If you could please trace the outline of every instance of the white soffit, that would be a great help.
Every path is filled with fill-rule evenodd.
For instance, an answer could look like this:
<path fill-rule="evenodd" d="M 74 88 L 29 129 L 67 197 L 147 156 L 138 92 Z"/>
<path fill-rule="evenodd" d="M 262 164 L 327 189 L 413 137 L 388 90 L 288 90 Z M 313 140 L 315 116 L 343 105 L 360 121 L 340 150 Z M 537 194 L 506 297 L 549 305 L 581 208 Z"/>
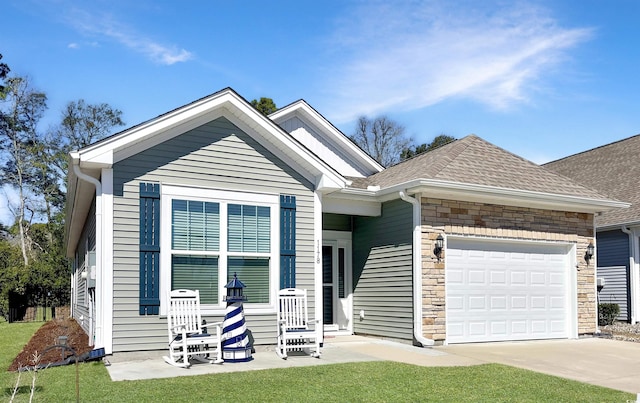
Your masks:
<path fill-rule="evenodd" d="M 291 104 L 280 109 L 268 116 L 275 122 L 280 124 L 293 117 L 297 117 L 310 126 L 317 128 L 320 134 L 329 142 L 339 149 L 343 151 L 345 155 L 351 159 L 351 163 L 356 162 L 357 166 L 364 171 L 365 176 L 373 174 L 385 169 L 366 153 L 352 142 L 326 119 L 302 99 Z"/>

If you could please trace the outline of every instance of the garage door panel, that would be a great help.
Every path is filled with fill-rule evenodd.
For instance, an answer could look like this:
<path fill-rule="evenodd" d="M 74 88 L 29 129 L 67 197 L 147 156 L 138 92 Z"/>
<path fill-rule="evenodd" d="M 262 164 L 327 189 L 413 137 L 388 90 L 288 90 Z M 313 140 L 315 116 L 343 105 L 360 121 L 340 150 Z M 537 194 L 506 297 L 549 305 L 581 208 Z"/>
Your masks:
<path fill-rule="evenodd" d="M 551 330 L 554 334 L 558 334 L 560 338 L 564 336 L 561 335 L 567 334 L 567 330 L 565 321 L 551 321 Z"/>
<path fill-rule="evenodd" d="M 487 330 L 486 321 L 469 321 L 469 335 L 473 337 L 474 336 L 478 337 L 478 336 L 482 337 L 487 334 Z"/>
<path fill-rule="evenodd" d="M 558 309 L 564 311 L 566 307 L 565 304 L 565 299 L 561 297 L 551 297 L 550 300 L 550 308 L 553 309 Z"/>
<path fill-rule="evenodd" d="M 506 272 L 503 270 L 500 271 L 496 270 L 491 270 L 490 275 L 490 281 L 493 286 L 508 286 Z"/>
<path fill-rule="evenodd" d="M 464 280 L 463 271 L 461 270 L 457 270 L 453 269 L 447 273 L 447 282 L 453 285 L 459 284 L 463 284 L 463 278 Z"/>
<path fill-rule="evenodd" d="M 537 320 L 531 320 L 531 329 L 532 333 L 537 334 L 545 334 L 547 331 L 547 321 L 543 319 L 539 319 Z"/>
<path fill-rule="evenodd" d="M 540 271 L 531 271 L 530 276 L 530 285 L 539 285 L 544 286 L 548 284 L 546 272 Z"/>
<path fill-rule="evenodd" d="M 473 284 L 483 285 L 486 283 L 485 276 L 486 272 L 483 268 L 483 270 L 474 269 L 468 271 L 468 283 Z"/>
<path fill-rule="evenodd" d="M 471 311 L 485 311 L 487 308 L 486 300 L 487 296 L 472 296 L 468 298 L 468 309 Z"/>
<path fill-rule="evenodd" d="M 519 244 L 503 242 L 489 242 L 451 239 L 448 243 L 446 269 L 447 343 L 537 339 L 544 338 L 563 338 L 568 336 L 567 315 L 567 282 L 569 266 L 568 247 L 549 244 Z"/>
<path fill-rule="evenodd" d="M 491 324 L 491 334 L 498 336 L 506 336 L 507 334 L 507 322 L 505 321 L 492 321 Z"/>
<path fill-rule="evenodd" d="M 526 296 L 524 296 L 512 295 L 511 297 L 510 295 L 511 305 L 511 309 L 513 310 L 522 309 L 520 310 L 525 310 L 528 308 L 527 304 L 527 300 Z"/>
<path fill-rule="evenodd" d="M 514 252 L 513 252 L 508 255 L 509 260 L 514 261 L 524 261 L 526 257 L 526 255 L 522 253 Z M 506 257 L 506 254 L 505 255 Z"/>
<path fill-rule="evenodd" d="M 564 286 L 564 277 L 563 273 L 550 273 L 549 276 L 549 283 L 550 285 L 559 286 Z"/>
<path fill-rule="evenodd" d="M 530 299 L 530 309 L 535 311 L 536 310 L 545 310 L 545 312 L 547 308 L 546 297 L 544 296 L 532 296 Z"/>
<path fill-rule="evenodd" d="M 505 310 L 507 309 L 507 296 L 490 296 L 490 307 L 492 311 L 496 311 Z"/>
<path fill-rule="evenodd" d="M 510 278 L 511 280 L 510 285 L 522 285 L 526 284 L 526 272 L 524 271 L 513 270 L 511 271 L 510 272 Z"/>
<path fill-rule="evenodd" d="M 448 306 L 448 309 L 451 309 L 453 311 L 463 311 L 464 309 L 465 303 L 464 305 L 465 298 L 461 296 L 454 296 L 450 298 L 449 298 L 447 302 Z"/>
<path fill-rule="evenodd" d="M 452 323 L 447 326 L 447 331 L 449 336 L 452 337 L 456 338 L 460 338 L 465 336 L 464 331 L 465 327 L 463 323 L 459 322 L 455 323 Z"/>

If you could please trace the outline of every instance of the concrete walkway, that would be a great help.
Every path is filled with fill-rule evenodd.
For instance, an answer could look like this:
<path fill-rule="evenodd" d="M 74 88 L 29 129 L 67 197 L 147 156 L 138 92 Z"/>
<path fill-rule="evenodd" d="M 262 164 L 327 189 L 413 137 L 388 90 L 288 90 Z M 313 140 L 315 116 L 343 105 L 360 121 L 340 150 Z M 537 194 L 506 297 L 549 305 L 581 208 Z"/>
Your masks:
<path fill-rule="evenodd" d="M 640 393 L 640 343 L 634 343 L 594 338 L 583 339 L 469 344 L 426 348 L 420 348 L 396 342 L 358 336 L 326 338 L 321 358 L 317 359 L 304 355 L 292 355 L 286 360 L 279 359 L 272 347 L 257 346 L 252 361 L 244 363 L 226 363 L 221 365 L 195 364 L 187 369 L 175 368 L 165 363 L 162 358 L 166 351 L 131 353 L 122 353 L 107 357 L 109 373 L 113 381 L 159 378 L 316 365 L 322 365 L 338 363 L 388 360 L 423 366 L 465 366 L 489 363 L 499 363 L 629 392 Z"/>

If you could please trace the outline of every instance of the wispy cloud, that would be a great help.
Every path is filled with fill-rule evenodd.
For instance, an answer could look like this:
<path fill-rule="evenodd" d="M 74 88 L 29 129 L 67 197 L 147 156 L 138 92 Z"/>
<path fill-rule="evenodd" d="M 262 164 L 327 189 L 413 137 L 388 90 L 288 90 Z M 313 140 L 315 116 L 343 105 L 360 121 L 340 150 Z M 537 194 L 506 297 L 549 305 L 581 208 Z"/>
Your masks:
<path fill-rule="evenodd" d="M 472 99 L 498 109 L 508 108 L 515 103 L 529 102 L 541 79 L 565 59 L 569 50 L 594 35 L 590 28 L 562 28 L 549 14 L 547 10 L 524 3 L 487 8 L 488 2 L 478 2 L 485 8 L 474 7 L 475 2 L 439 1 L 423 1 L 404 4 L 363 3 L 344 18 L 329 45 L 337 61 L 331 70 L 328 88 L 342 89 L 330 103 L 331 116 L 337 121 L 347 121 L 359 114 L 376 114 L 391 110 L 414 110 L 452 98 Z"/>
<path fill-rule="evenodd" d="M 90 13 L 84 10 L 74 9 L 69 14 L 68 22 L 83 34 L 102 37 L 108 40 L 112 40 L 132 50 L 145 56 L 156 63 L 170 65 L 180 62 L 184 62 L 193 58 L 193 54 L 186 50 L 173 45 L 169 45 L 158 42 L 139 32 L 133 28 L 116 20 L 113 16 L 105 13 L 93 12 Z"/>

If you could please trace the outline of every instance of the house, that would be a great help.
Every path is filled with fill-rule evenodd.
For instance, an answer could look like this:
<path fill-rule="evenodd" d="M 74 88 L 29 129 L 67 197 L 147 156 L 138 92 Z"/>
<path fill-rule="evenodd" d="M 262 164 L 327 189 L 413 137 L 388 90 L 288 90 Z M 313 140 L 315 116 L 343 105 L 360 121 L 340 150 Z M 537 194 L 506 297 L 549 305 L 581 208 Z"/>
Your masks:
<path fill-rule="evenodd" d="M 637 185 L 640 174 L 640 164 L 636 161 L 640 151 L 640 134 L 622 140 L 573 155 L 545 164 L 545 167 L 612 198 L 625 201 L 631 204 L 630 208 L 603 212 L 595 217 L 597 250 L 597 277 L 600 282 L 599 302 L 616 303 L 620 306 L 620 314 L 617 319 L 632 323 L 640 323 L 640 249 L 639 245 L 640 227 L 640 190 Z"/>
<path fill-rule="evenodd" d="M 385 170 L 307 103 L 299 100 L 265 118 L 232 89 L 225 89 L 71 153 L 68 188 L 66 254 L 73 259 L 72 313 L 97 345 L 108 353 L 166 348 L 167 293 L 173 288 L 199 288 L 206 321 L 222 320 L 224 285 L 235 272 L 245 285 L 245 319 L 255 344 L 275 344 L 276 290 L 287 286 L 308 289 L 311 315 L 322 320 L 322 336 L 357 333 L 395 339 L 421 345 L 498 340 L 572 338 L 597 331 L 594 263 L 582 257 L 593 239 L 594 214 L 629 205 L 609 198 L 471 135 Z M 444 241 L 441 250 L 433 249 L 440 236 Z"/>

